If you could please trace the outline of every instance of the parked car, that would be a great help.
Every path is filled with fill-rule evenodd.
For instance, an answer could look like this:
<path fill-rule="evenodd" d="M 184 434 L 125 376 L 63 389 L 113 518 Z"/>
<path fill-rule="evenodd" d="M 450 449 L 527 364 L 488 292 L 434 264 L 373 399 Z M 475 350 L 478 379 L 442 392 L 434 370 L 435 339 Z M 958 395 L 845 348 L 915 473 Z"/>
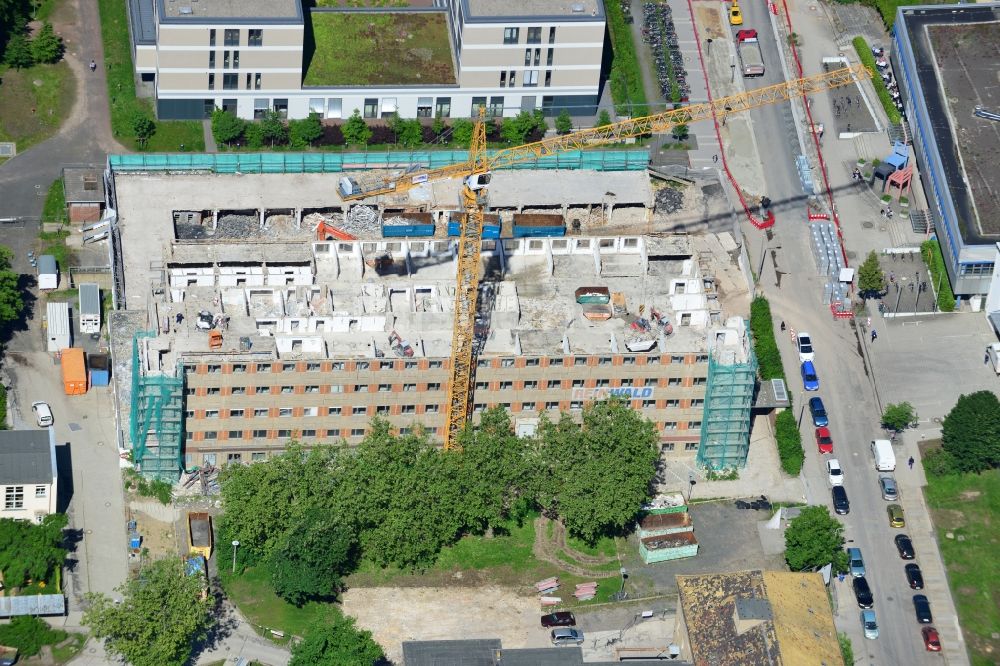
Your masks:
<path fill-rule="evenodd" d="M 543 628 L 562 627 L 572 627 L 576 625 L 575 617 L 572 612 L 565 611 L 561 612 L 557 612 L 541 616 L 541 625 Z"/>
<path fill-rule="evenodd" d="M 921 631 L 922 636 L 926 650 L 929 651 L 937 652 L 941 651 L 941 644 L 937 630 L 933 627 L 924 627 Z"/>
<path fill-rule="evenodd" d="M 729 16 L 730 24 L 735 26 L 738 25 L 742 25 L 743 21 L 741 10 L 737 2 L 734 1 L 729 11 Z"/>
<path fill-rule="evenodd" d="M 890 526 L 894 528 L 901 528 L 905 527 L 905 522 L 903 510 L 901 506 L 897 504 L 890 504 L 887 508 L 887 512 L 889 520 Z"/>
<path fill-rule="evenodd" d="M 869 609 L 873 608 L 874 602 L 873 595 L 866 578 L 853 578 L 852 584 L 854 593 L 859 607 L 863 609 Z"/>
<path fill-rule="evenodd" d="M 815 358 L 814 350 L 811 341 L 811 335 L 807 332 L 799 332 L 796 339 L 800 363 L 808 361 L 813 362 Z"/>
<path fill-rule="evenodd" d="M 833 452 L 833 442 L 831 434 L 827 427 L 820 427 L 815 429 L 815 435 L 819 453 L 826 454 Z"/>
<path fill-rule="evenodd" d="M 864 632 L 865 639 L 877 639 L 879 635 L 878 627 L 874 610 L 871 609 L 861 610 L 861 622 Z"/>
<path fill-rule="evenodd" d="M 35 416 L 37 425 L 40 427 L 47 427 L 53 425 L 53 418 L 51 410 L 48 404 L 43 401 L 36 401 L 31 404 L 31 409 Z"/>
<path fill-rule="evenodd" d="M 905 534 L 897 534 L 894 539 L 895 544 L 901 558 L 905 560 L 911 560 L 915 559 L 915 555 L 913 545 L 911 539 Z"/>
<path fill-rule="evenodd" d="M 929 602 L 925 595 L 913 595 L 913 601 L 916 618 L 919 623 L 926 624 L 930 624 L 932 621 L 932 615 Z M 855 579 L 858 580 L 865 580 L 863 579 Z"/>
<path fill-rule="evenodd" d="M 922 590 L 924 587 L 924 583 L 920 566 L 914 563 L 909 564 L 905 565 L 904 569 L 908 584 L 913 590 Z"/>
<path fill-rule="evenodd" d="M 843 485 L 844 477 L 843 471 L 837 459 L 830 459 L 826 461 L 826 468 L 829 482 L 833 486 L 839 486 Z"/>
<path fill-rule="evenodd" d="M 574 628 L 557 628 L 551 630 L 551 641 L 553 645 L 581 645 L 584 641 L 584 635 L 582 631 Z"/>
<path fill-rule="evenodd" d="M 842 485 L 835 485 L 832 489 L 832 500 L 834 508 L 836 514 L 841 515 L 849 514 L 850 510 L 850 503 L 846 491 Z"/>
<path fill-rule="evenodd" d="M 883 499 L 889 501 L 893 501 L 898 500 L 898 487 L 893 477 L 886 475 L 879 476 L 879 484 Z"/>
<path fill-rule="evenodd" d="M 847 549 L 847 553 L 849 561 L 849 568 L 850 574 L 854 577 L 865 577 L 865 566 L 860 548 L 852 547 Z"/>
<path fill-rule="evenodd" d="M 811 361 L 806 361 L 801 364 L 801 374 L 805 391 L 819 391 L 819 380 L 814 365 Z"/>
<path fill-rule="evenodd" d="M 818 427 L 823 426 L 828 426 L 829 424 L 828 416 L 821 398 L 817 397 L 812 397 L 809 401 L 809 410 L 814 426 Z"/>

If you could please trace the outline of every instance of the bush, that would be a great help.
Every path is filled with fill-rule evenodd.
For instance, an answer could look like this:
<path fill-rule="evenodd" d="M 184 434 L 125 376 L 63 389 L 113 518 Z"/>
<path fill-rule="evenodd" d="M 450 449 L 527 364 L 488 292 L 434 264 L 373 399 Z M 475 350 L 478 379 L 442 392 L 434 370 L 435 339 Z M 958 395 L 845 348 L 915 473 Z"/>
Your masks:
<path fill-rule="evenodd" d="M 804 452 L 801 440 L 801 435 L 792 410 L 786 409 L 779 413 L 775 420 L 775 433 L 782 470 L 791 476 L 798 476 L 801 471 L 804 461 Z"/>
<path fill-rule="evenodd" d="M 941 476 L 956 475 L 961 473 L 958 462 L 950 452 L 942 448 L 927 450 L 922 456 L 922 463 L 926 473 L 932 476 Z"/>
<path fill-rule="evenodd" d="M 647 102 L 643 88 L 639 63 L 630 29 L 626 23 L 620 4 L 616 2 L 607 2 L 605 6 L 609 31 L 611 38 L 613 52 L 610 76 L 611 94 L 619 115 L 643 115 L 646 109 Z"/>
<path fill-rule="evenodd" d="M 227 145 L 236 141 L 243 135 L 247 122 L 233 114 L 223 110 L 219 107 L 212 111 L 211 120 L 211 129 L 214 140 L 219 144 L 223 144 Z"/>
<path fill-rule="evenodd" d="M 322 124 L 317 114 L 311 113 L 307 118 L 299 120 L 293 120 L 289 121 L 288 125 L 290 140 L 292 147 L 300 149 L 310 146 L 322 136 L 323 132 Z"/>
<path fill-rule="evenodd" d="M 766 298 L 759 296 L 752 301 L 751 307 L 750 326 L 761 377 L 764 381 L 777 378 L 784 379 L 785 375 L 777 343 L 775 338 L 769 304 Z"/>
<path fill-rule="evenodd" d="M 890 94 L 883 80 L 878 74 L 871 48 L 865 39 L 859 36 L 855 38 L 852 42 L 861 62 L 873 73 L 872 82 L 882 105 L 891 124 L 899 124 L 902 118 L 894 103 Z M 878 167 L 878 161 L 873 159 L 873 165 Z"/>
<path fill-rule="evenodd" d="M 339 125 L 323 125 L 323 133 L 318 142 L 320 146 L 340 146 L 345 145 L 345 139 L 343 134 Z"/>
<path fill-rule="evenodd" d="M 18 649 L 21 657 L 31 657 L 39 654 L 43 645 L 55 645 L 65 640 L 69 634 L 63 631 L 52 629 L 48 624 L 34 616 L 14 616 L 9 624 L 0 626 L 0 644 Z"/>
<path fill-rule="evenodd" d="M 937 290 L 937 301 L 938 309 L 943 312 L 951 312 L 955 310 L 956 298 L 952 290 L 945 266 L 940 244 L 937 240 L 932 239 L 921 243 L 921 253 L 931 275 L 932 288 Z"/>

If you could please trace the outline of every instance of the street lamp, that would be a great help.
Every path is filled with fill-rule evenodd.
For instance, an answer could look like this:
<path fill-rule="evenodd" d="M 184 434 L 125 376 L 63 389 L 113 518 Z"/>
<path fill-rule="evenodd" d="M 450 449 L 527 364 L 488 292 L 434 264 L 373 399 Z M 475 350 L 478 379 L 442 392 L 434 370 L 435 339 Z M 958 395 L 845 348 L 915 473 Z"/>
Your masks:
<path fill-rule="evenodd" d="M 707 44 L 707 55 L 710 56 L 711 50 L 711 46 L 713 42 L 713 38 L 707 38 L 706 42 Z"/>
<path fill-rule="evenodd" d="M 625 582 L 628 576 L 627 568 L 621 567 L 620 572 L 622 580 L 621 587 L 620 591 L 618 595 L 619 600 L 624 599 L 624 590 Z"/>
<path fill-rule="evenodd" d="M 239 540 L 233 540 L 231 543 L 233 550 L 232 573 L 235 574 L 236 562 L 236 558 L 237 550 L 240 544 Z"/>
<path fill-rule="evenodd" d="M 689 485 L 688 498 L 688 502 L 690 502 L 692 493 L 693 493 L 693 488 L 697 481 L 696 480 L 695 475 L 693 471 L 689 471 L 689 480 L 688 478 Z"/>

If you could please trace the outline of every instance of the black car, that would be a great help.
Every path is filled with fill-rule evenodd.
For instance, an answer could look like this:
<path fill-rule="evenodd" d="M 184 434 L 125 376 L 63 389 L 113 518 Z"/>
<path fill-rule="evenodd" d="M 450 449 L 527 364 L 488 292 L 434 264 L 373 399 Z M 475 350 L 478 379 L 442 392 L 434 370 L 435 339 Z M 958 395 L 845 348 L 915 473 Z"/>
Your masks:
<path fill-rule="evenodd" d="M 915 555 L 913 545 L 911 539 L 905 534 L 897 534 L 894 541 L 901 559 L 907 560 L 911 560 L 915 559 Z"/>
<path fill-rule="evenodd" d="M 541 626 L 545 628 L 558 627 L 572 627 L 576 625 L 575 617 L 573 612 L 557 612 L 541 616 Z"/>
<path fill-rule="evenodd" d="M 928 624 L 932 622 L 932 616 L 929 601 L 925 595 L 913 595 L 913 601 L 916 618 L 919 623 Z"/>
<path fill-rule="evenodd" d="M 855 577 L 852 582 L 854 593 L 859 607 L 863 609 L 869 609 L 873 608 L 874 602 L 871 590 L 866 578 Z"/>
<path fill-rule="evenodd" d="M 833 505 L 836 513 L 840 515 L 847 515 L 850 511 L 850 505 L 846 491 L 843 486 L 832 486 L 832 495 Z"/>
<path fill-rule="evenodd" d="M 914 563 L 906 564 L 904 568 L 908 584 L 912 589 L 917 590 L 923 589 L 924 585 L 922 573 L 918 565 Z"/>

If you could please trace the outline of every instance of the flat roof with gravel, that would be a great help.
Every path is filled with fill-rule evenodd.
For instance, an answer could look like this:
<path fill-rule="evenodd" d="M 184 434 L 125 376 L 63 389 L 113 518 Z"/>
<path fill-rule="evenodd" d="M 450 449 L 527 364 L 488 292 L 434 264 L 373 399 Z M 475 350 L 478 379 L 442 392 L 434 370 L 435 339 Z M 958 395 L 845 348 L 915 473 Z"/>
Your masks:
<path fill-rule="evenodd" d="M 297 19 L 301 22 L 301 5 L 299 0 L 159 0 L 159 17 L 173 23 L 185 21 L 196 23 L 203 19 L 231 19 L 239 21 L 253 21 L 264 22 L 285 19 Z"/>

